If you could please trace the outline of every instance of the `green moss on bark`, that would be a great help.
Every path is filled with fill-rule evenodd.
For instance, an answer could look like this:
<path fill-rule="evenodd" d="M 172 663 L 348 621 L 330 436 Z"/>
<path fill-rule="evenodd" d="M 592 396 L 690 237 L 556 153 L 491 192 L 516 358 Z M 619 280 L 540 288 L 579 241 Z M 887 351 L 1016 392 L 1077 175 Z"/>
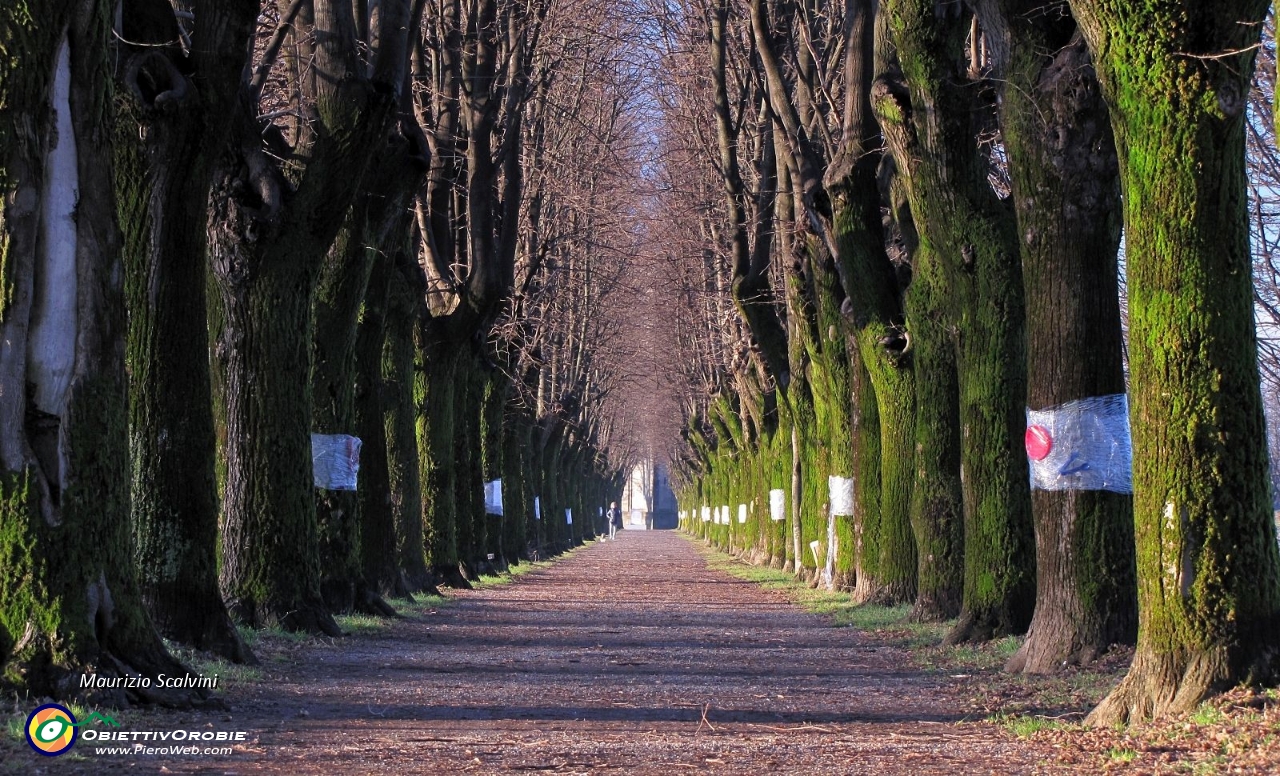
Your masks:
<path fill-rule="evenodd" d="M 1188 710 L 1209 694 L 1241 680 L 1276 681 L 1275 645 L 1280 639 L 1280 564 L 1270 512 L 1265 435 L 1256 362 L 1244 163 L 1245 100 L 1267 4 L 1264 0 L 1216 3 L 1210 6 L 1078 0 L 1070 3 L 1089 44 L 1110 110 L 1120 164 L 1128 269 L 1135 538 L 1137 549 L 1139 628 L 1137 653 L 1129 674 L 1089 718 L 1100 725 Z"/>

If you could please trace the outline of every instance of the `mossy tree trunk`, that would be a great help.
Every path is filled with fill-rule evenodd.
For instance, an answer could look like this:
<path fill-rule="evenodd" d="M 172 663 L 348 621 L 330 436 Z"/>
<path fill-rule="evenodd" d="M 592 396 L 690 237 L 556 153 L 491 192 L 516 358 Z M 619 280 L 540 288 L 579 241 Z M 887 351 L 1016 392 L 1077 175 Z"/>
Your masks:
<path fill-rule="evenodd" d="M 913 276 L 903 301 L 908 315 L 915 394 L 915 401 L 912 467 L 915 475 L 908 512 L 917 550 L 917 593 L 910 619 L 919 622 L 943 621 L 959 615 L 963 597 L 965 544 L 960 463 L 961 456 L 958 381 L 955 358 L 943 311 L 947 304 L 945 286 L 938 276 L 939 268 L 927 253 L 922 255 L 915 237 L 908 207 L 897 197 L 894 220 L 912 258 Z"/>
<path fill-rule="evenodd" d="M 0 273 L 0 331 L 5 345 L 0 350 L 0 685 L 25 697 L 80 698 L 95 704 L 127 705 L 132 699 L 185 705 L 206 698 L 206 691 L 149 688 L 84 691 L 80 676 L 187 676 L 187 670 L 169 655 L 146 613 L 134 572 L 134 551 L 130 527 L 128 416 L 124 354 L 126 335 L 120 252 L 108 143 L 113 132 L 107 53 L 112 8 L 106 2 L 62 3 L 28 2 L 0 7 L 0 36 L 7 52 L 0 68 Z"/>
<path fill-rule="evenodd" d="M 504 501 L 502 514 L 484 514 L 483 519 L 486 530 L 484 541 L 479 548 L 479 560 L 487 561 L 493 571 L 502 572 L 506 570 L 507 563 L 503 538 L 508 517 L 506 503 L 516 507 L 518 483 L 507 476 L 505 435 L 503 425 L 505 408 L 509 384 L 505 374 L 495 369 L 486 374 L 483 383 L 479 419 L 479 428 L 482 482 L 501 480 Z M 495 557 L 491 560 L 487 559 L 490 554 Z"/>
<path fill-rule="evenodd" d="M 996 197 L 988 181 L 989 160 L 977 150 L 976 136 L 991 115 L 990 90 L 983 82 L 966 79 L 964 49 L 967 20 L 930 0 L 888 0 L 884 5 L 901 69 L 877 76 L 872 99 L 907 192 L 920 244 L 915 256 L 917 266 L 935 261 L 952 306 L 961 419 L 961 480 L 964 502 L 964 591 L 960 620 L 947 637 L 949 644 L 1022 632 L 1030 621 L 1034 602 L 1034 545 L 1026 458 L 1020 443 L 1025 425 L 1025 344 L 1022 282 L 1013 208 Z"/>
<path fill-rule="evenodd" d="M 457 432 L 456 411 L 457 355 L 442 336 L 443 321 L 427 320 L 417 327 L 414 399 L 417 422 L 418 453 L 420 470 L 422 521 L 427 560 L 439 583 L 452 587 L 471 587 L 459 569 L 457 499 L 455 493 L 455 436 Z"/>
<path fill-rule="evenodd" d="M 311 357 L 315 323 L 313 301 L 320 270 L 370 160 L 389 130 L 407 68 L 409 2 L 383 4 L 372 71 L 357 57 L 357 32 L 352 14 L 333 0 L 315 0 L 303 5 L 292 33 L 291 57 L 307 58 L 306 66 L 291 70 L 306 117 L 286 135 L 279 127 L 259 121 L 252 82 L 237 104 L 228 144 L 215 180 L 212 205 L 213 272 L 223 319 L 216 348 L 225 385 L 227 443 L 221 584 L 234 614 L 246 622 L 336 635 L 340 632 L 321 599 L 319 545 L 310 450 L 310 428 L 313 416 Z"/>
<path fill-rule="evenodd" d="M 1062 0 L 1055 15 L 1033 0 L 1011 0 L 986 9 L 983 20 L 997 75 L 1009 84 L 1002 90 L 1000 114 L 1018 218 L 1027 302 L 1029 407 L 1038 411 L 1084 398 L 1125 393 L 1116 260 L 1120 236 L 1120 202 L 1115 151 L 1107 110 L 1086 47 Z M 1131 496 L 1105 491 L 1033 491 L 1037 554 L 1037 603 L 1026 641 L 1005 668 L 1042 674 L 1090 661 L 1116 643 L 1131 643 L 1137 633 Z"/>
<path fill-rule="evenodd" d="M 505 419 L 502 427 L 504 450 L 504 510 L 501 544 L 503 554 L 509 564 L 515 564 L 527 557 L 526 545 L 533 519 L 533 487 L 529 462 L 529 450 L 532 443 L 532 426 L 526 413 L 508 403 L 505 408 Z"/>
<path fill-rule="evenodd" d="M 816 329 L 812 338 L 807 340 L 810 380 L 813 391 L 815 425 L 811 432 L 812 453 L 810 475 L 822 496 L 818 501 L 819 537 L 825 549 L 824 566 L 819 573 L 829 588 L 851 588 L 855 581 L 855 545 L 852 528 L 854 515 L 833 515 L 828 478 L 832 476 L 854 479 L 857 459 L 879 459 L 879 419 L 872 401 L 867 403 L 867 413 L 855 422 L 855 415 L 863 408 L 855 401 L 853 371 L 862 366 L 851 362 L 858 357 L 847 348 L 846 325 L 839 312 L 845 296 L 837 278 L 835 259 L 812 242 L 810 264 Z M 876 430 L 864 438 L 854 433 L 858 424 Z M 868 446 L 855 454 L 855 445 L 865 440 Z M 878 480 L 872 490 L 879 495 Z M 864 392 L 872 386 L 863 383 Z"/>
<path fill-rule="evenodd" d="M 434 577 L 429 567 L 424 527 L 424 511 L 415 397 L 420 374 L 415 372 L 415 331 L 426 283 L 419 267 L 405 252 L 394 253 L 394 266 L 388 267 L 384 341 L 380 352 L 381 371 L 380 401 L 387 448 L 388 496 L 396 528 L 396 561 L 411 592 L 435 592 Z"/>
<path fill-rule="evenodd" d="M 379 591 L 395 587 L 395 525 L 389 508 L 385 435 L 376 391 L 383 337 L 382 316 L 393 256 L 405 250 L 411 222 L 409 205 L 426 172 L 425 144 L 413 142 L 415 135 L 402 120 L 400 131 L 391 133 L 366 174 L 344 224 L 321 269 L 315 299 L 316 329 L 312 344 L 313 430 L 323 434 L 346 434 L 366 430 L 371 436 L 363 437 L 357 491 L 316 490 L 316 506 L 321 542 L 321 591 L 330 610 L 391 614 Z M 368 512 L 362 509 L 372 495 L 366 483 L 370 475 L 376 477 L 380 502 Z M 374 563 L 379 581 L 365 577 L 366 563 Z M 361 402 L 363 421 L 358 429 L 357 400 Z M 370 283 L 376 265 L 379 283 Z M 365 549 L 365 540 L 375 544 Z"/>
<path fill-rule="evenodd" d="M 140 588 L 154 622 L 166 637 L 237 662 L 257 662 L 232 625 L 218 587 L 217 564 L 218 501 L 214 470 L 215 445 L 207 348 L 206 285 L 208 267 L 206 237 L 207 204 L 217 140 L 224 135 L 257 14 L 257 3 L 228 3 L 209 8 L 198 43 L 187 56 L 169 42 L 179 39 L 179 29 L 171 4 L 159 0 L 129 4 L 122 14 L 123 30 L 117 50 L 125 62 L 116 71 L 116 131 L 113 144 L 119 218 L 124 235 L 125 282 L 129 312 L 130 433 L 132 469 L 132 516 Z"/>
<path fill-rule="evenodd" d="M 364 304 L 358 325 L 355 343 L 355 381 L 353 399 L 353 418 L 355 433 L 362 441 L 362 447 L 358 481 L 358 509 L 361 523 L 360 558 L 364 582 L 372 594 L 381 597 L 405 597 L 413 591 L 399 564 L 400 540 L 390 475 L 391 459 L 384 413 L 385 397 L 382 375 L 383 354 L 385 341 L 389 283 L 396 262 L 405 251 L 387 244 L 385 249 L 374 252 Z"/>
<path fill-rule="evenodd" d="M 850 336 L 848 346 L 851 354 L 853 401 L 852 430 L 854 457 L 852 475 L 856 484 L 854 494 L 854 516 L 839 518 L 850 526 L 847 549 L 843 549 L 854 566 L 844 588 L 853 592 L 855 600 L 874 600 L 874 592 L 879 590 L 877 567 L 880 551 L 880 542 L 882 491 L 881 466 L 883 459 L 881 444 L 882 438 L 877 395 L 860 353 L 854 336 Z"/>
<path fill-rule="evenodd" d="M 898 280 L 886 249 L 878 171 L 883 152 L 879 128 L 870 104 L 870 87 L 875 74 L 876 3 L 850 3 L 844 70 L 847 87 L 856 98 L 846 100 L 842 118 L 843 135 L 823 178 L 832 210 L 831 229 L 839 255 L 837 266 L 845 299 L 841 310 L 851 333 L 850 347 L 861 361 L 867 383 L 857 401 L 875 405 L 876 427 L 858 433 L 877 433 L 876 456 L 859 455 L 858 576 L 856 600 L 889 604 L 912 599 L 915 593 L 916 559 L 909 519 L 913 474 L 914 378 L 905 333 L 905 323 Z"/>
<path fill-rule="evenodd" d="M 844 535 L 849 547 L 836 549 L 854 557 L 836 559 L 837 564 L 856 566 L 858 599 L 898 600 L 913 595 L 915 564 L 906 511 L 910 491 L 909 428 L 900 421 L 910 418 L 909 384 L 898 372 L 906 365 L 886 344 L 899 343 L 902 322 L 895 285 L 880 226 L 880 199 L 875 182 L 880 136 L 866 96 L 871 82 L 876 13 L 874 3 L 850 3 L 846 8 L 843 74 L 849 97 L 840 110 L 839 145 L 818 125 L 827 118 L 817 118 L 818 65 L 810 45 L 795 45 L 789 73 L 777 42 L 788 35 L 806 35 L 798 29 L 810 23 L 804 10 L 791 19 L 794 7 L 780 7 L 774 15 L 758 0 L 750 8 L 752 33 L 766 94 L 780 134 L 774 144 L 785 163 L 778 171 L 779 220 L 793 219 L 807 226 L 817 253 L 806 270 L 808 299 L 817 317 L 817 331 L 808 343 L 839 335 L 846 353 L 811 354 L 811 392 L 820 421 L 838 406 L 844 414 L 863 413 L 854 444 L 863 446 L 847 456 L 837 449 L 830 467 L 821 464 L 805 488 L 818 505 L 826 500 L 820 494 L 827 475 L 851 476 L 854 458 L 864 476 L 856 477 L 858 515 L 835 523 L 831 536 Z M 846 365 L 860 357 L 869 375 L 854 406 Z M 833 431 L 830 439 L 845 439 L 843 432 Z M 882 529 L 891 546 L 881 547 Z M 891 478 L 886 490 L 880 487 L 884 476 Z M 792 369 L 799 371 L 803 363 L 792 361 Z"/>
<path fill-rule="evenodd" d="M 380 248 L 376 242 L 370 245 L 369 222 L 379 216 L 371 211 L 371 198 L 367 190 L 359 193 L 321 267 L 315 290 L 315 329 L 311 346 L 311 376 L 313 403 L 312 430 L 318 434 L 355 434 L 355 382 L 357 319 L 364 305 L 374 253 Z M 361 561 L 361 518 L 358 491 L 315 489 L 315 505 L 319 542 L 322 598 L 332 612 L 352 612 L 359 606 L 362 610 L 378 613 L 371 596 L 363 585 Z M 364 461 L 380 453 L 362 439 L 357 487 L 366 474 Z M 371 173 L 366 180 L 376 177 Z"/>
<path fill-rule="evenodd" d="M 879 173 L 886 200 L 885 237 L 899 255 L 900 273 L 911 272 L 901 303 L 907 320 L 906 332 L 890 334 L 903 337 L 900 358 L 910 360 L 911 395 L 915 396 L 909 420 L 901 420 L 912 428 L 910 455 L 905 456 L 912 480 L 908 507 L 909 523 L 917 555 L 917 594 L 909 619 L 917 622 L 940 621 L 955 617 L 961 609 L 963 585 L 963 498 L 959 474 L 960 450 L 957 378 L 954 353 L 946 327 L 944 287 L 936 277 L 938 267 L 927 254 L 918 260 L 919 243 L 903 182 L 892 156 L 883 156 Z M 885 17 L 878 17 L 877 57 L 887 63 L 896 62 L 887 35 Z M 894 404 L 890 411 L 899 412 L 903 409 Z"/>
<path fill-rule="evenodd" d="M 481 423 L 487 367 L 480 359 L 478 354 L 468 349 L 460 349 L 454 401 L 454 487 L 456 531 L 460 570 L 470 580 L 476 580 L 483 574 L 492 573 L 485 552 L 489 527 L 483 499 L 483 472 Z"/>
<path fill-rule="evenodd" d="M 1088 43 L 1109 108 L 1120 162 L 1128 270 L 1134 499 L 1139 615 L 1138 647 L 1128 675 L 1087 719 L 1092 724 L 1110 724 L 1189 710 L 1210 694 L 1243 680 L 1274 681 L 1277 675 L 1275 644 L 1280 643 L 1280 563 L 1270 511 L 1265 433 L 1256 362 L 1244 156 L 1244 121 L 1254 57 L 1268 5 L 1264 0 L 1153 4 L 1076 0 L 1070 4 Z"/>

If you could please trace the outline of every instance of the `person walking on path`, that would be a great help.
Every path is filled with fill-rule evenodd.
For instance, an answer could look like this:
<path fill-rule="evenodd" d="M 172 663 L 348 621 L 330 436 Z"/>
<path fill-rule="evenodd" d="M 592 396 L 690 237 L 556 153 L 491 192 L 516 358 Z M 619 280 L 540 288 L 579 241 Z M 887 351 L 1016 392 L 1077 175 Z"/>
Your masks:
<path fill-rule="evenodd" d="M 616 502 L 611 502 L 610 507 L 607 513 L 608 520 L 609 540 L 616 540 L 616 532 L 617 528 L 621 523 L 621 515 Z"/>

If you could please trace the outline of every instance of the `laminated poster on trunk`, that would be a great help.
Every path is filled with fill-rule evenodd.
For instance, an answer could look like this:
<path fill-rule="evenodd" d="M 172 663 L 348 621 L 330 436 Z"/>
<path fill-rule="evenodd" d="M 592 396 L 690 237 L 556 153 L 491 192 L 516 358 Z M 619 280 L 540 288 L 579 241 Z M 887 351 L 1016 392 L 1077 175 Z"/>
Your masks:
<path fill-rule="evenodd" d="M 571 508 L 565 508 L 566 524 L 568 525 L 572 525 L 573 521 Z"/>
<path fill-rule="evenodd" d="M 742 524 L 747 522 L 748 513 L 748 509 L 746 504 L 740 504 L 738 508 L 738 523 Z"/>
<path fill-rule="evenodd" d="M 785 520 L 785 501 L 786 497 L 785 490 L 781 489 L 772 489 L 769 494 L 770 512 L 770 518 L 774 521 L 781 521 Z"/>
<path fill-rule="evenodd" d="M 1127 399 L 1124 393 L 1087 398 L 1040 410 L 1027 409 L 1027 427 L 1024 439 L 1029 462 L 1032 489 L 1051 490 L 1100 490 L 1132 494 L 1132 449 L 1128 419 Z"/>
<path fill-rule="evenodd" d="M 854 479 L 831 475 L 829 479 L 829 493 L 830 515 L 835 516 L 854 516 Z"/>
<path fill-rule="evenodd" d="M 353 491 L 357 489 L 357 478 L 359 466 L 359 456 L 362 443 L 358 437 L 342 434 L 327 435 L 312 433 L 311 444 L 314 486 L 319 489 Z"/>
<path fill-rule="evenodd" d="M 540 497 L 535 496 L 534 500 L 534 504 L 535 520 L 540 520 Z"/>
<path fill-rule="evenodd" d="M 502 483 L 500 478 L 484 483 L 484 498 L 486 514 L 498 515 L 499 516 L 503 515 L 502 490 Z"/>

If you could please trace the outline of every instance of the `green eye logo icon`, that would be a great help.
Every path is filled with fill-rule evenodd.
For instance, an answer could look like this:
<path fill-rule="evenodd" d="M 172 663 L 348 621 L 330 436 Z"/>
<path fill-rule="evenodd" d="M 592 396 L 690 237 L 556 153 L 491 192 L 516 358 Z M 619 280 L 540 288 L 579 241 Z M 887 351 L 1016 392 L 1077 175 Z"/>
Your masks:
<path fill-rule="evenodd" d="M 39 754 L 50 757 L 59 755 L 72 748 L 77 736 L 77 721 L 70 710 L 58 704 L 45 704 L 34 710 L 28 718 L 25 728 L 26 739 L 32 748 Z"/>

